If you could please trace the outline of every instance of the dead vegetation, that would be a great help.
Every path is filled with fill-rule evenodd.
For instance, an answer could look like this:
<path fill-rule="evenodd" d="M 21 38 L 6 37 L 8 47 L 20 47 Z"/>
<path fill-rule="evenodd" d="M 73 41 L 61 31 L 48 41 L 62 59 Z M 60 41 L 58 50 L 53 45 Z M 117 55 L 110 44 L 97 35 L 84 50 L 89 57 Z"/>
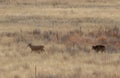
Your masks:
<path fill-rule="evenodd" d="M 63 0 L 65 1 L 57 0 L 4 0 L 0 0 L 0 57 L 0 78 L 120 78 L 120 52 L 119 54 L 120 48 L 120 26 L 119 28 L 120 22 L 120 13 L 119 8 L 120 1 L 116 0 L 78 0 Z M 36 45 L 44 44 L 45 48 L 45 52 L 39 54 L 37 53 L 30 53 L 31 49 L 27 47 L 28 43 L 32 43 Z M 97 53 L 93 51 L 92 46 L 95 45 L 100 45 L 98 44 L 105 45 L 106 51 L 102 53 L 101 52 Z"/>
<path fill-rule="evenodd" d="M 99 29 L 99 28 L 94 31 L 92 31 L 85 33 L 80 29 L 82 28 L 78 29 L 77 29 L 69 31 L 63 33 L 62 31 L 62 33 L 58 31 L 50 31 L 52 30 L 46 31 L 42 31 L 38 29 L 35 29 L 31 31 L 26 31 L 21 33 L 17 32 L 4 32 L 0 33 L 0 38 L 1 36 L 0 43 L 3 45 L 9 45 L 23 43 L 24 43 L 26 46 L 28 42 L 32 42 L 33 40 L 36 41 L 40 41 L 45 42 L 49 44 L 54 43 L 52 44 L 56 44 L 65 45 L 66 47 L 66 49 L 70 50 L 71 48 L 75 49 L 79 51 L 81 51 L 85 49 L 85 47 L 90 47 L 90 45 L 92 49 L 92 45 L 102 44 L 107 46 L 107 51 L 110 51 L 111 47 L 115 48 L 114 49 L 113 53 L 115 51 L 119 51 L 120 49 L 120 42 L 119 44 L 120 32 L 119 27 L 115 27 L 107 28 L 104 27 Z M 91 49 L 89 48 L 88 48 L 89 50 Z M 27 38 L 30 37 L 32 38 Z"/>

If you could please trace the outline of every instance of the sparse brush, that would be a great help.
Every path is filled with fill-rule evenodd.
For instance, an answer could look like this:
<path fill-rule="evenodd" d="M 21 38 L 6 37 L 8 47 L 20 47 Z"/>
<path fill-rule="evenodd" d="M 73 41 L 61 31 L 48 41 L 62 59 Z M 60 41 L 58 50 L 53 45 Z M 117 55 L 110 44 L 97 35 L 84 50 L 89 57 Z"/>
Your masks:
<path fill-rule="evenodd" d="M 95 39 L 96 41 L 96 43 L 103 44 L 107 44 L 108 42 L 108 38 L 106 36 L 102 35 L 100 36 Z"/>
<path fill-rule="evenodd" d="M 105 34 L 110 37 L 112 36 L 113 37 L 119 38 L 120 36 L 120 31 L 119 27 L 115 26 L 116 27 L 108 28 L 107 27 Z"/>
<path fill-rule="evenodd" d="M 15 37 L 19 34 L 16 32 L 12 32 L 14 33 L 8 32 L 4 32 L 0 34 L 3 38 L 3 36 L 11 37 Z"/>
<path fill-rule="evenodd" d="M 37 29 L 36 29 L 32 31 L 33 35 L 41 35 L 41 31 Z"/>
<path fill-rule="evenodd" d="M 0 0 L 0 78 L 120 78 L 120 11 L 119 13 L 120 5 L 120 0 Z M 39 50 L 43 51 L 43 53 L 29 53 L 33 50 L 36 52 Z M 28 43 L 38 44 L 40 45 L 33 45 L 29 44 L 29 47 L 27 47 Z M 103 52 L 96 53 L 95 51 L 102 51 L 105 50 L 107 51 Z"/>

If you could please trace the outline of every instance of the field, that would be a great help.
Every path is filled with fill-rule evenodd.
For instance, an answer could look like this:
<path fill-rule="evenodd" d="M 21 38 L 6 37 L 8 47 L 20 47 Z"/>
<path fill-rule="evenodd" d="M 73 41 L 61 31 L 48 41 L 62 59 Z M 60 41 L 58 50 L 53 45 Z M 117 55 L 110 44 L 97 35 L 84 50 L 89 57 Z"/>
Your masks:
<path fill-rule="evenodd" d="M 0 0 L 0 78 L 120 78 L 120 10 L 120 1 L 118 0 L 63 0 L 65 1 L 59 0 Z M 40 53 L 33 51 L 31 54 L 31 49 L 27 46 L 30 42 L 34 45 L 45 45 L 45 51 Z M 103 54 L 102 52 L 96 53 L 93 49 L 92 51 L 92 46 L 97 44 L 101 44 L 106 46 L 106 50 Z"/>

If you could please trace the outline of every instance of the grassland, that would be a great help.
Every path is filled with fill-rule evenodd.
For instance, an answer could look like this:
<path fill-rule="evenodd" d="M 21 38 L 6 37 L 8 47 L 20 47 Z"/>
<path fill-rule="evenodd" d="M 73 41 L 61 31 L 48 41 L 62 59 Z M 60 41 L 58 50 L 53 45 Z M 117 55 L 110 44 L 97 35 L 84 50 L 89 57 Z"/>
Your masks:
<path fill-rule="evenodd" d="M 120 10 L 120 1 L 118 0 L 73 0 L 66 0 L 62 1 L 58 0 L 6 0 L 0 0 L 0 78 L 35 78 L 35 71 L 36 73 L 36 78 L 120 78 L 120 39 L 120 13 L 119 8 Z M 37 53 L 31 53 L 30 48 L 26 46 L 29 42 L 35 45 L 43 44 L 45 47 L 45 52 L 39 54 Z M 103 53 L 96 53 L 91 49 L 91 45 L 102 44 L 106 46 L 107 50 Z M 36 66 L 36 71 L 35 69 Z"/>

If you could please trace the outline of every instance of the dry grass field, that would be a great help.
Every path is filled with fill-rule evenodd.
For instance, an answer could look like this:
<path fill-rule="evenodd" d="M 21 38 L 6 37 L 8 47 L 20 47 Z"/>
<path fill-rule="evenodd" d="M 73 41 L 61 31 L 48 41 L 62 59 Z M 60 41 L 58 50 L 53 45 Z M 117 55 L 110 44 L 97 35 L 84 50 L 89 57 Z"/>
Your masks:
<path fill-rule="evenodd" d="M 120 78 L 120 0 L 63 0 L 65 1 L 59 0 L 0 0 L 0 78 Z M 45 51 L 40 53 L 36 53 L 35 51 L 31 53 L 31 49 L 27 46 L 30 42 L 34 45 L 45 45 Z M 103 54 L 102 52 L 96 53 L 93 49 L 92 51 L 92 46 L 97 44 L 101 44 L 106 46 L 106 50 Z"/>

